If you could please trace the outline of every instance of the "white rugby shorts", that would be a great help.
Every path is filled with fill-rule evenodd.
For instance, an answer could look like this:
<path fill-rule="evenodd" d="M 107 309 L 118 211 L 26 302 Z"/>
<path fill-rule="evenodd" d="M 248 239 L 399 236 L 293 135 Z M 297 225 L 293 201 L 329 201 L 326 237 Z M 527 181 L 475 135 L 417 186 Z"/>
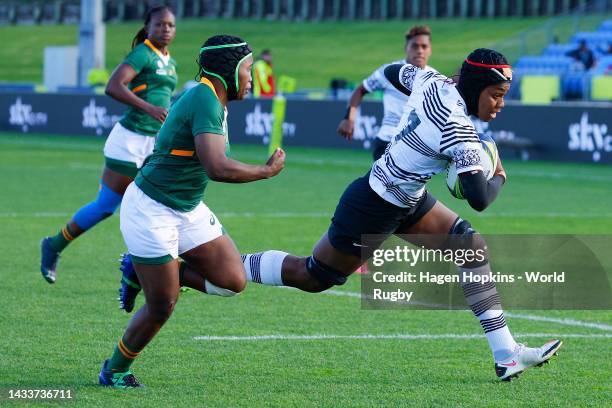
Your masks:
<path fill-rule="evenodd" d="M 163 264 L 175 259 L 180 255 L 198 246 L 211 241 L 223 235 L 223 228 L 220 222 L 214 214 L 204 203 L 200 202 L 195 209 L 189 212 L 181 212 L 168 207 L 154 200 L 144 193 L 134 182 L 128 186 L 122 201 L 120 215 L 120 228 L 129 252 L 135 262 L 146 264 Z"/>
<path fill-rule="evenodd" d="M 155 137 L 141 135 L 127 129 L 117 122 L 111 131 L 106 141 L 103 152 L 106 159 L 106 166 L 111 169 L 127 176 L 134 177 L 146 158 L 153 152 L 155 141 Z"/>

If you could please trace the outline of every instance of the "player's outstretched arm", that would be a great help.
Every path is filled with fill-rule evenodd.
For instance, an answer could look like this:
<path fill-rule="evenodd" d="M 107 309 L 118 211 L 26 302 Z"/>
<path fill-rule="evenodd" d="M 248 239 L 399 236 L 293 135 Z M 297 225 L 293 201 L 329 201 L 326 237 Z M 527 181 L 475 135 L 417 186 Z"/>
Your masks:
<path fill-rule="evenodd" d="M 265 165 L 250 165 L 231 159 L 226 156 L 226 144 L 225 139 L 222 135 L 206 133 L 196 135 L 195 139 L 196 153 L 209 178 L 215 181 L 231 183 L 244 183 L 269 178 L 278 174 L 284 168 L 285 153 L 281 148 L 277 149 L 270 157 Z"/>
<path fill-rule="evenodd" d="M 357 114 L 357 109 L 360 105 L 364 96 L 369 92 L 361 83 L 353 92 L 350 98 L 349 103 L 345 117 L 343 118 L 338 127 L 337 132 L 342 136 L 348 140 L 351 140 L 353 135 L 355 119 Z"/>

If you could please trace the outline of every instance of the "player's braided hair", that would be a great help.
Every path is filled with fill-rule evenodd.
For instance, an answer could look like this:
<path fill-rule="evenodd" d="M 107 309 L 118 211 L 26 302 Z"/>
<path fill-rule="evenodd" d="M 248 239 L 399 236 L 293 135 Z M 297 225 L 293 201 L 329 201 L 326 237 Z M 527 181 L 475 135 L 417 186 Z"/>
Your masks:
<path fill-rule="evenodd" d="M 457 87 L 462 95 L 467 105 L 467 110 L 470 115 L 477 115 L 479 97 L 482 91 L 489 86 L 505 82 L 510 83 L 512 80 L 511 68 L 505 56 L 494 50 L 481 48 L 473 51 L 466 59 L 462 65 L 459 80 Z"/>
<path fill-rule="evenodd" d="M 143 27 L 137 32 L 132 41 L 132 49 L 138 45 L 144 42 L 148 35 L 146 29 L 150 22 L 153 15 L 167 10 L 171 13 L 173 13 L 172 9 L 168 6 L 157 6 L 148 10 L 146 14 L 145 13 L 144 23 Z"/>
<path fill-rule="evenodd" d="M 237 98 L 238 92 L 238 70 L 240 65 L 252 52 L 250 46 L 242 39 L 238 37 L 227 35 L 215 35 L 207 40 L 200 49 L 200 53 L 198 61 L 199 69 L 197 80 L 206 74 L 220 79 L 226 88 L 228 95 L 228 100 L 233 100 Z"/>

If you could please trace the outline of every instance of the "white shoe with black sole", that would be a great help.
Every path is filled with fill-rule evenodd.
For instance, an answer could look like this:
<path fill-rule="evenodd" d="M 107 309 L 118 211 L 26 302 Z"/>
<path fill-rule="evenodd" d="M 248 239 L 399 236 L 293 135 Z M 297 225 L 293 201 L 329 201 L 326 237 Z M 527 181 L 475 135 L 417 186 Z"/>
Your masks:
<path fill-rule="evenodd" d="M 510 381 L 514 378 L 517 378 L 519 374 L 528 369 L 535 366 L 539 367 L 547 363 L 549 359 L 556 355 L 563 342 L 559 340 L 550 340 L 542 346 L 538 348 L 530 348 L 523 344 L 519 344 L 517 348 L 513 354 L 505 360 L 495 362 L 495 370 L 499 379 L 503 381 Z"/>

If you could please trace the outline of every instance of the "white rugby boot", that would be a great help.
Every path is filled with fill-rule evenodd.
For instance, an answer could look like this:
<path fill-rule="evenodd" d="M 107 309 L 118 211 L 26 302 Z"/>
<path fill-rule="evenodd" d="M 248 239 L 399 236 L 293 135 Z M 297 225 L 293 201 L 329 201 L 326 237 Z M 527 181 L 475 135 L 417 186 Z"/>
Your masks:
<path fill-rule="evenodd" d="M 524 344 L 519 344 L 513 354 L 505 360 L 495 362 L 495 370 L 499 379 L 503 381 L 510 381 L 524 371 L 534 366 L 538 367 L 548 363 L 550 358 L 555 355 L 564 342 L 558 340 L 552 340 L 547 342 L 542 346 L 538 348 L 532 348 L 528 347 Z"/>

